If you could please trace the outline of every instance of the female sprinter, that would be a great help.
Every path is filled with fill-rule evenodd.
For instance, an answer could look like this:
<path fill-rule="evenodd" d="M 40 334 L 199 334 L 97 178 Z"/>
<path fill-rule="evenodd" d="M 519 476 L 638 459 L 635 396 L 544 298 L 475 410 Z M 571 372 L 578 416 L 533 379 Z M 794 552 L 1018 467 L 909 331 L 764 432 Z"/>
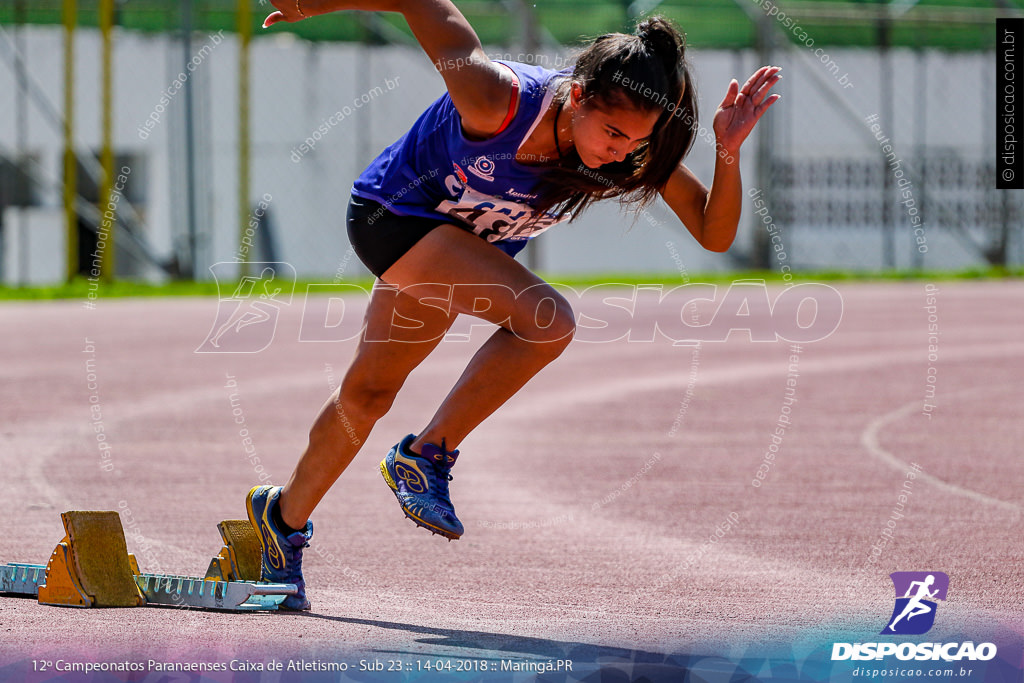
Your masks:
<path fill-rule="evenodd" d="M 561 220 L 577 215 L 595 200 L 614 197 L 641 207 L 659 193 L 703 248 L 722 253 L 733 243 L 741 210 L 740 146 L 759 118 L 780 95 L 768 93 L 780 77 L 778 67 L 761 67 L 741 86 L 733 79 L 712 123 L 719 151 L 710 191 L 681 163 L 696 135 L 697 104 L 679 32 L 661 18 L 645 19 L 632 35 L 608 33 L 582 50 L 571 73 L 489 60 L 473 30 L 451 0 L 271 0 L 277 11 L 268 16 L 265 26 L 345 9 L 400 12 L 446 83 L 447 93 L 434 102 L 399 140 L 382 152 L 353 184 L 347 228 L 355 252 L 376 278 L 366 314 L 364 334 L 339 389 L 325 404 L 311 430 L 308 446 L 286 486 L 257 486 L 247 496 L 247 512 L 263 543 L 263 580 L 296 583 L 300 592 L 284 601 L 286 609 L 308 609 L 300 558 L 312 535 L 311 512 L 355 456 L 378 419 L 385 415 L 410 372 L 435 348 L 459 313 L 471 314 L 499 326 L 478 351 L 425 428 L 400 440 L 384 458 L 380 469 L 407 517 L 428 530 L 456 540 L 464 533 L 449 497 L 448 485 L 461 441 L 567 347 L 574 333 L 574 315 L 564 297 L 513 258 L 529 239 Z"/>

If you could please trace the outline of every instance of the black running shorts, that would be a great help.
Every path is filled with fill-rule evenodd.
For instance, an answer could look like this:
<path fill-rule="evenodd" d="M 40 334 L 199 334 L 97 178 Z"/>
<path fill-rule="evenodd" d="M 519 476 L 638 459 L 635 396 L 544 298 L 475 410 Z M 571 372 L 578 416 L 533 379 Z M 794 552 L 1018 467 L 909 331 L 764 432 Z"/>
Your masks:
<path fill-rule="evenodd" d="M 451 222 L 440 218 L 434 219 L 415 216 L 400 216 L 391 212 L 382 204 L 372 200 L 352 195 L 349 203 L 347 217 L 347 229 L 350 241 L 356 254 L 366 267 L 378 278 L 407 252 L 425 235 L 436 227 Z"/>

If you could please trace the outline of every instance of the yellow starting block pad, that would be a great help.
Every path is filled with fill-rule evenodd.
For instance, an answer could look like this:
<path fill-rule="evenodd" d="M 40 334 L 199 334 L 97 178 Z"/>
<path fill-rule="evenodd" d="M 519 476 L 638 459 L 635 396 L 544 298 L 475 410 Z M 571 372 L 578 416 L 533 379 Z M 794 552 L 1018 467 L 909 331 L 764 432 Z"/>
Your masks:
<path fill-rule="evenodd" d="M 146 600 L 136 583 L 119 515 L 112 511 L 69 511 L 61 514 L 66 535 L 53 552 L 46 567 L 46 583 L 39 586 L 38 600 L 41 604 L 87 607 L 132 607 L 146 605 Z"/>
<path fill-rule="evenodd" d="M 260 582 L 261 576 L 262 549 L 258 535 L 249 520 L 224 520 L 218 524 L 218 529 L 225 544 L 220 553 L 213 558 L 204 578 L 208 580 Z"/>
<path fill-rule="evenodd" d="M 13 563 L 0 565 L 0 592 L 37 597 L 40 603 L 49 605 L 87 607 L 107 607 L 168 606 L 237 611 L 276 610 L 288 596 L 298 593 L 297 585 L 259 582 L 262 554 L 259 537 L 248 520 L 226 520 L 217 525 L 225 546 L 211 562 L 206 578 L 140 572 L 134 556 L 128 554 L 123 528 L 118 513 L 111 511 L 70 511 L 62 514 L 66 535 L 53 552 L 47 565 Z"/>

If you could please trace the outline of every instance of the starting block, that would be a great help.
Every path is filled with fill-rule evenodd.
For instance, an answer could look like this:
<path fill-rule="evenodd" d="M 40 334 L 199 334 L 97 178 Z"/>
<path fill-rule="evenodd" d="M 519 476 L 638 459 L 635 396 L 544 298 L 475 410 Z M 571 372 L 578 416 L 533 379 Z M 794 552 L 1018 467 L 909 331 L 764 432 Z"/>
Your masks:
<path fill-rule="evenodd" d="M 262 551 L 259 538 L 251 523 L 247 520 L 226 520 L 218 523 L 218 529 L 225 544 L 220 553 L 213 558 L 204 578 L 225 581 L 246 581 L 259 582 L 261 577 Z"/>
<path fill-rule="evenodd" d="M 45 583 L 39 586 L 38 599 L 41 604 L 87 607 L 133 607 L 145 604 L 145 600 L 135 583 L 132 564 L 127 551 L 123 530 L 118 513 L 70 511 L 61 514 L 66 533 L 64 539 L 56 546 L 46 566 Z"/>
<path fill-rule="evenodd" d="M 132 607 L 152 604 L 227 610 L 274 610 L 288 596 L 298 592 L 295 584 L 259 583 L 262 554 L 259 539 L 248 520 L 226 520 L 217 525 L 226 546 L 211 562 L 205 578 L 142 573 L 134 556 L 128 553 L 123 529 L 117 512 L 70 511 L 62 514 L 66 535 L 55 549 L 46 565 L 12 563 L 0 566 L 0 592 L 36 596 L 41 604 L 83 607 Z"/>

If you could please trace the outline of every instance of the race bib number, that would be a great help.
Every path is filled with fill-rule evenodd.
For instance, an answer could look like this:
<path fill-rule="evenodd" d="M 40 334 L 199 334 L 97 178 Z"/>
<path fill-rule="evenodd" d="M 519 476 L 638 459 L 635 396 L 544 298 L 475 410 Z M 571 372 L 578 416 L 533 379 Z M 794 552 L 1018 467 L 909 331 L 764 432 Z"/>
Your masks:
<path fill-rule="evenodd" d="M 535 221 L 530 222 L 535 214 L 533 208 L 526 204 L 497 197 L 479 192 L 461 182 L 453 174 L 445 178 L 445 186 L 456 198 L 440 202 L 434 210 L 452 217 L 459 222 L 472 228 L 473 232 L 491 242 L 509 239 L 525 239 L 540 233 L 561 221 L 550 214 L 546 214 Z"/>

